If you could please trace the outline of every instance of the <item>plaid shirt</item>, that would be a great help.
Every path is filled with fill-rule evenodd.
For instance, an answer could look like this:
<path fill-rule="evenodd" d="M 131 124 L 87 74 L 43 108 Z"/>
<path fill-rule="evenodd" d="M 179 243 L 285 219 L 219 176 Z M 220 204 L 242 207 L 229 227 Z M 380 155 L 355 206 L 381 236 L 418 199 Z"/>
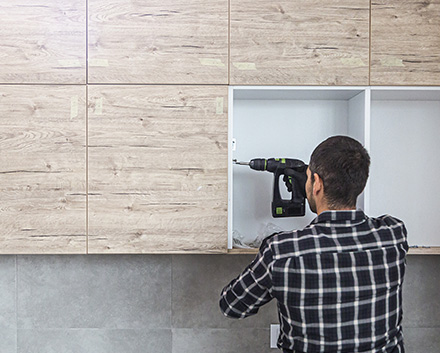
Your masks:
<path fill-rule="evenodd" d="M 264 240 L 255 259 L 239 276 L 223 289 L 219 306 L 226 317 L 243 318 L 258 313 L 258 308 L 276 297 L 281 328 L 277 346 L 285 352 L 386 352 L 391 353 L 404 352 L 402 330 L 402 286 L 406 262 L 405 257 L 408 250 L 404 223 L 388 215 L 370 219 L 360 210 L 354 211 L 327 211 L 322 213 L 303 230 L 276 233 Z"/>

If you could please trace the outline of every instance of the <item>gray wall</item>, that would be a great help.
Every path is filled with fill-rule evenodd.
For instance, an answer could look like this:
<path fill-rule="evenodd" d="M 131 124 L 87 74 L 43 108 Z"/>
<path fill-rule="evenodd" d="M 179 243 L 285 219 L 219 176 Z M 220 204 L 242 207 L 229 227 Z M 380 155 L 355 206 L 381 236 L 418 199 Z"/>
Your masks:
<path fill-rule="evenodd" d="M 277 322 L 276 307 L 274 302 L 261 309 L 257 316 L 238 321 L 223 317 L 218 308 L 218 299 L 221 289 L 251 261 L 254 256 L 242 255 L 134 255 L 64 256 L 0 256 L 0 353 L 68 353 L 72 352 L 109 353 L 201 353 L 237 352 L 241 353 L 278 352 L 269 348 L 269 325 Z M 409 256 L 404 290 L 405 334 L 407 353 L 440 353 L 440 256 Z"/>

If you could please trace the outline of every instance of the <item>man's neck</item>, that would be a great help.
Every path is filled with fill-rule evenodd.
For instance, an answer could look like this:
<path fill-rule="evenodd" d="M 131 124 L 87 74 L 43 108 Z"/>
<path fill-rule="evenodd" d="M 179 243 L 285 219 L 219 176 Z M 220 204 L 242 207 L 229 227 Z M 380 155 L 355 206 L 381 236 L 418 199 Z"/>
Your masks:
<path fill-rule="evenodd" d="M 317 215 L 319 215 L 323 212 L 328 211 L 349 211 L 356 210 L 356 207 L 342 208 L 331 208 L 326 205 L 325 206 L 317 207 Z"/>

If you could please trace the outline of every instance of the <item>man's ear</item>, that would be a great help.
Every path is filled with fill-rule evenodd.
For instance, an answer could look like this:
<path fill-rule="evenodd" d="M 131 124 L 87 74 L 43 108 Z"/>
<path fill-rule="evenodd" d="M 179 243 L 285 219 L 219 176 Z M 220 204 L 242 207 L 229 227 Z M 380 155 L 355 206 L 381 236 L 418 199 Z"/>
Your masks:
<path fill-rule="evenodd" d="M 314 173 L 313 193 L 313 195 L 317 196 L 316 195 L 320 192 L 323 192 L 324 188 L 323 182 L 319 175 L 316 173 Z"/>

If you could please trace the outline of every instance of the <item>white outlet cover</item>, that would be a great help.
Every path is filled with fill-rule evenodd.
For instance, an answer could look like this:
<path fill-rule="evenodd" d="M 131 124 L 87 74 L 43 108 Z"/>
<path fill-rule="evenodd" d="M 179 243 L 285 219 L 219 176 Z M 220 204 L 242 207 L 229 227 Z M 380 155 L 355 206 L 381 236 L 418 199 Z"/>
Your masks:
<path fill-rule="evenodd" d="M 278 348 L 277 346 L 277 342 L 280 332 L 280 325 L 278 324 L 272 324 L 270 327 L 270 348 Z"/>

